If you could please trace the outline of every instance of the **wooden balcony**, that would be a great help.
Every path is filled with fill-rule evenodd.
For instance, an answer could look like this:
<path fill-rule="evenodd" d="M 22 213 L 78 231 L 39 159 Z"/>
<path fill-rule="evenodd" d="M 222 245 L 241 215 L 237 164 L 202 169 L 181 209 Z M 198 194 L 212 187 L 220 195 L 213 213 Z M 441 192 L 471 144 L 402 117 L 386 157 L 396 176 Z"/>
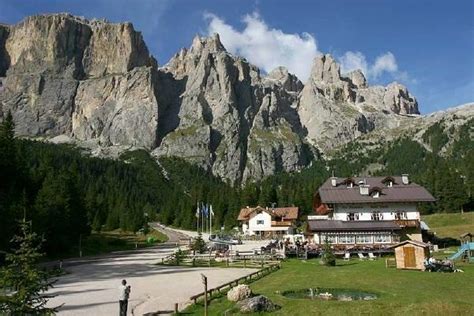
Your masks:
<path fill-rule="evenodd" d="M 404 227 L 410 227 L 419 228 L 420 226 L 420 221 L 418 220 L 395 220 L 395 221 L 399 226 Z"/>
<path fill-rule="evenodd" d="M 290 221 L 272 221 L 271 224 L 271 226 L 277 226 L 275 227 L 286 226 L 291 226 L 292 224 L 292 222 Z"/>

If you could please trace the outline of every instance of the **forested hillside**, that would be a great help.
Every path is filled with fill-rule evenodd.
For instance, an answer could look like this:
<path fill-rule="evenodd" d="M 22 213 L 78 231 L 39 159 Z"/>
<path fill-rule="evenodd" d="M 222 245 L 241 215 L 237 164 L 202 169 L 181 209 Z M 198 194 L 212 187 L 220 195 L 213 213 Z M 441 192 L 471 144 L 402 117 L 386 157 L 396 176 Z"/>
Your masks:
<path fill-rule="evenodd" d="M 434 128 L 427 131 L 425 138 L 432 146 L 432 150 L 413 140 L 402 138 L 386 146 L 365 150 L 360 143 L 355 142 L 346 146 L 329 160 L 315 160 L 310 167 L 296 173 L 282 173 L 240 186 L 232 186 L 197 167 L 176 158 L 161 158 L 158 164 L 145 150 L 125 153 L 117 160 L 93 158 L 80 149 L 69 145 L 57 145 L 28 140 L 14 139 L 14 125 L 9 115 L 0 126 L 0 232 L 0 250 L 8 249 L 8 242 L 17 226 L 14 222 L 24 217 L 33 221 L 34 230 L 46 238 L 45 250 L 49 253 L 62 252 L 78 242 L 80 234 L 87 235 L 93 230 L 98 231 L 119 228 L 136 232 L 148 220 L 157 219 L 164 223 L 186 228 L 194 228 L 196 202 L 201 201 L 212 204 L 215 212 L 215 226 L 229 228 L 235 225 L 237 213 L 241 207 L 255 205 L 270 206 L 274 203 L 279 206 L 296 205 L 306 214 L 311 212 L 312 197 L 315 190 L 333 171 L 338 176 L 347 176 L 359 174 L 392 174 L 410 173 L 411 180 L 426 186 L 439 201 L 431 205 L 423 206 L 422 211 L 426 213 L 467 211 L 473 209 L 474 144 L 471 136 L 474 119 L 461 127 L 457 138 L 449 147 L 449 153 L 440 156 L 436 149 L 441 148 L 439 144 L 445 142 L 443 134 Z"/>

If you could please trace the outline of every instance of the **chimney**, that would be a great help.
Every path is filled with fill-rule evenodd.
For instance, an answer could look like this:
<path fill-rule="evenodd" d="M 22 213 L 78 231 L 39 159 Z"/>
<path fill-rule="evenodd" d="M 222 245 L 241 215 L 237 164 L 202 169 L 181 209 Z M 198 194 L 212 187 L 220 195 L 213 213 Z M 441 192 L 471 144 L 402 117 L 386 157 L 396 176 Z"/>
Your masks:
<path fill-rule="evenodd" d="M 331 183 L 332 187 L 336 187 L 337 185 L 337 178 L 333 176 L 332 178 L 331 176 Z"/>
<path fill-rule="evenodd" d="M 408 176 L 410 175 L 406 174 L 402 174 L 402 183 L 405 185 L 409 184 L 409 178 Z"/>
<path fill-rule="evenodd" d="M 369 194 L 369 189 L 370 185 L 362 184 L 364 185 L 359 185 L 360 193 L 360 195 L 363 195 L 368 196 Z"/>

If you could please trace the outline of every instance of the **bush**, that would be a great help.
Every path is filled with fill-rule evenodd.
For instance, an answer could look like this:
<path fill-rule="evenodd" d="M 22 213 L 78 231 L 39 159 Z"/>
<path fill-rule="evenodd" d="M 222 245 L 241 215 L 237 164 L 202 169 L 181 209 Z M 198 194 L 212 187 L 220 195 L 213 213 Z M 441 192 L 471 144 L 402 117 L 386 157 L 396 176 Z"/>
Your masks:
<path fill-rule="evenodd" d="M 327 266 L 335 266 L 336 264 L 336 258 L 330 244 L 328 240 L 326 239 L 325 241 L 324 248 L 321 260 L 322 264 L 326 265 Z"/>
<path fill-rule="evenodd" d="M 192 250 L 200 254 L 205 252 L 206 250 L 206 242 L 203 240 L 202 235 L 203 234 L 199 233 L 198 237 L 195 238 L 191 245 L 191 250 Z"/>

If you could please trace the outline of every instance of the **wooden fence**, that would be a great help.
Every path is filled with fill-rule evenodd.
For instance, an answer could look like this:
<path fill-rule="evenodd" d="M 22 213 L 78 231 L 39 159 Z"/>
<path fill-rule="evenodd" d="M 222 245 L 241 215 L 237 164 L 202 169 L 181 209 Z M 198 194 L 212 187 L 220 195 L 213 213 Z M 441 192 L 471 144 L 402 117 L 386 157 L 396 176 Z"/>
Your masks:
<path fill-rule="evenodd" d="M 214 255 L 204 254 L 199 254 L 191 255 L 187 254 L 179 258 L 179 265 L 190 266 L 201 266 L 205 265 L 208 266 L 219 265 L 219 263 L 228 267 L 258 268 L 262 269 L 267 266 L 273 265 L 279 263 L 278 257 L 270 255 L 243 255 L 224 257 L 215 257 Z M 176 264 L 176 256 L 173 254 L 161 259 L 161 264 Z"/>
<path fill-rule="evenodd" d="M 208 289 L 207 293 L 209 298 L 211 299 L 213 294 L 220 294 L 231 289 L 233 287 L 241 283 L 245 283 L 253 281 L 281 268 L 280 262 L 269 265 L 264 268 L 245 276 L 226 283 L 212 289 Z M 202 292 L 190 297 L 190 301 L 193 301 L 196 305 L 198 299 L 205 296 L 205 292 Z"/>

